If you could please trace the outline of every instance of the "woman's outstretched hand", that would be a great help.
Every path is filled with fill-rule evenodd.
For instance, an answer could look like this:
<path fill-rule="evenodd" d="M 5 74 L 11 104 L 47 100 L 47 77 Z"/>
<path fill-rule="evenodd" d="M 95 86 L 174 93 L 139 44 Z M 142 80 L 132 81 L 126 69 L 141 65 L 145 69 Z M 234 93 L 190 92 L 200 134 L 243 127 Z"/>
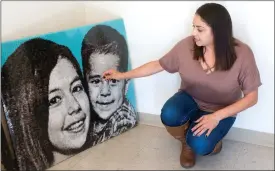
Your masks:
<path fill-rule="evenodd" d="M 118 80 L 125 79 L 123 77 L 123 73 L 120 72 L 114 69 L 109 69 L 111 70 L 108 70 L 103 73 L 103 78 L 107 80 L 113 79 Z"/>
<path fill-rule="evenodd" d="M 145 64 L 135 69 L 122 73 L 114 69 L 110 69 L 104 72 L 103 75 L 103 79 L 107 79 L 108 80 L 112 79 L 119 80 L 130 79 L 143 77 L 148 76 L 155 74 L 164 70 L 160 64 L 158 60 L 154 61 L 152 61 Z"/>

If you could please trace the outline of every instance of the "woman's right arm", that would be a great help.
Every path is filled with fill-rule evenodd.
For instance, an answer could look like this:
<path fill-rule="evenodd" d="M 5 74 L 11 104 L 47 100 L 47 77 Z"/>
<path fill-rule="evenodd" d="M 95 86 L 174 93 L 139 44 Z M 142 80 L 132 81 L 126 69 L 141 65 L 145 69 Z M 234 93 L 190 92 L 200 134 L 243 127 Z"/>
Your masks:
<path fill-rule="evenodd" d="M 126 79 L 137 78 L 149 76 L 155 74 L 164 70 L 161 65 L 160 66 L 159 60 L 155 60 L 157 61 L 152 61 L 145 64 L 137 68 L 124 73 L 118 72 L 119 71 L 113 69 L 105 71 L 103 74 L 103 77 L 106 79 L 118 79 L 116 80 Z"/>

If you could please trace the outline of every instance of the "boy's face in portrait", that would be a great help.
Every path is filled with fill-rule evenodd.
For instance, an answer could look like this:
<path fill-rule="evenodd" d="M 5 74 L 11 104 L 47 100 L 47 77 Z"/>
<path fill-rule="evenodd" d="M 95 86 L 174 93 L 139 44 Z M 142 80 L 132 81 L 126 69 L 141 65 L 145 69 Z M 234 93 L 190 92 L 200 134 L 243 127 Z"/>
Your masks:
<path fill-rule="evenodd" d="M 125 94 L 126 80 L 106 80 L 102 78 L 105 71 L 109 69 L 114 69 L 119 70 L 119 62 L 120 58 L 116 55 L 109 53 L 105 54 L 101 53 L 96 53 L 91 55 L 89 59 L 90 71 L 87 73 L 86 78 L 88 83 L 89 93 L 90 98 L 94 109 L 101 119 L 107 119 L 122 105 Z"/>

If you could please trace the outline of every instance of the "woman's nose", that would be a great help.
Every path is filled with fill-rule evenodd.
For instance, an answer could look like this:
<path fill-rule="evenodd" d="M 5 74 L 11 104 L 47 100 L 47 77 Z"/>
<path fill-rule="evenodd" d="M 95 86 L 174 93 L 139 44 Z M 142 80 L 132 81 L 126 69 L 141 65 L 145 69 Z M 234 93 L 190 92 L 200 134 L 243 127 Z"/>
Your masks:
<path fill-rule="evenodd" d="M 103 82 L 100 93 L 101 96 L 106 97 L 110 95 L 111 93 L 110 89 L 109 82 L 108 80 L 103 80 Z"/>
<path fill-rule="evenodd" d="M 194 36 L 194 38 L 197 34 L 196 28 L 194 27 L 192 31 L 192 36 Z"/>
<path fill-rule="evenodd" d="M 75 96 L 74 98 L 71 94 L 68 100 L 67 107 L 68 105 L 68 112 L 70 115 L 78 113 L 80 111 L 80 107 L 79 103 L 75 98 Z"/>

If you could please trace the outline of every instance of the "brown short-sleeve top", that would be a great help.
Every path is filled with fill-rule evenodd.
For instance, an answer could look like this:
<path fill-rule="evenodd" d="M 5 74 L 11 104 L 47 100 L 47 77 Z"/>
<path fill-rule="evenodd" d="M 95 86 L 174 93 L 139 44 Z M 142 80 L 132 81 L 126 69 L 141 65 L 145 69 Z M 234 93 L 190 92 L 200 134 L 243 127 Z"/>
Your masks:
<path fill-rule="evenodd" d="M 237 45 L 235 47 L 237 59 L 231 69 L 227 71 L 215 71 L 209 74 L 205 72 L 198 61 L 193 59 L 193 43 L 194 45 L 193 37 L 190 36 L 185 38 L 176 44 L 169 52 L 159 59 L 160 64 L 167 72 L 172 73 L 179 72 L 181 79 L 181 84 L 180 91 L 183 90 L 190 94 L 194 99 L 202 110 L 213 112 L 225 107 L 239 100 L 242 96 L 242 92 L 245 95 L 257 89 L 262 84 L 261 81 L 260 76 L 253 53 L 249 46 L 236 38 Z"/>

